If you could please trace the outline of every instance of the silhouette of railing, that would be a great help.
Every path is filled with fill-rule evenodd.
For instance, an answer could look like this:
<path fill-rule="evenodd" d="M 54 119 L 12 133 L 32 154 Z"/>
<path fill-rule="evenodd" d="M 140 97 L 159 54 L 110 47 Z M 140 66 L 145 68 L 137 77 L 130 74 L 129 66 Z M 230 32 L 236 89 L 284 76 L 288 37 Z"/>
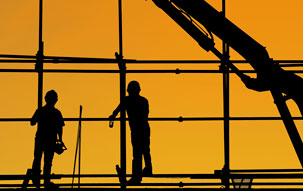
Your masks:
<path fill-rule="evenodd" d="M 253 169 L 249 170 L 230 170 L 229 179 L 250 179 L 255 181 L 248 184 L 255 186 L 265 186 L 269 187 L 274 186 L 292 186 L 293 189 L 295 185 L 296 186 L 303 186 L 303 182 L 295 182 L 290 180 L 297 179 L 303 179 L 303 169 Z M 224 186 L 222 182 L 225 177 L 221 170 L 217 170 L 214 174 L 155 174 L 151 176 L 145 176 L 151 178 L 161 178 L 176 179 L 176 182 L 172 183 L 142 183 L 138 185 L 130 185 L 130 187 L 163 187 L 168 188 L 170 187 L 187 188 L 187 187 L 200 189 L 213 187 Z M 119 183 L 100 183 L 100 181 L 95 183 L 82 183 L 80 184 L 82 188 L 111 187 L 118 187 L 122 185 Z M 118 181 L 118 176 L 115 174 L 83 174 L 79 176 L 82 178 L 117 178 Z M 19 180 L 23 181 L 26 177 L 26 175 L 0 175 L 0 180 L 4 181 Z M 50 177 L 53 179 L 69 179 L 74 176 L 71 174 L 54 174 Z M 0 189 L 7 188 L 21 188 L 24 184 L 0 184 Z M 180 181 L 180 179 L 208 180 L 211 182 L 186 182 Z M 70 183 L 59 183 L 60 188 L 68 188 L 73 185 Z M 281 182 L 272 182 L 272 180 L 276 180 L 279 179 L 285 180 Z M 32 184 L 28 184 L 25 188 L 30 188 L 35 186 Z M 127 173 L 126 177 L 131 177 L 131 175 Z M 238 183 L 234 183 L 235 188 Z M 269 180 L 265 182 L 264 180 Z M 262 180 L 264 181 L 257 181 Z"/>

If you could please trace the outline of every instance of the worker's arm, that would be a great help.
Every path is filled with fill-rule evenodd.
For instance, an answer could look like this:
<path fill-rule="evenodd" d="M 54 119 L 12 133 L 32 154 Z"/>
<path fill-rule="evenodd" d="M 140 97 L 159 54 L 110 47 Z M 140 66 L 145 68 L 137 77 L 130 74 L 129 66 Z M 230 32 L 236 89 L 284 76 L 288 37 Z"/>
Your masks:
<path fill-rule="evenodd" d="M 110 120 L 116 119 L 114 118 L 117 116 L 121 109 L 121 105 L 120 103 L 114 111 L 113 111 L 112 115 L 109 116 Z"/>
<path fill-rule="evenodd" d="M 63 126 L 59 126 L 58 128 L 58 132 L 56 133 L 58 133 L 58 137 L 59 139 L 57 140 L 62 141 L 63 130 Z"/>
<path fill-rule="evenodd" d="M 58 120 L 59 124 L 58 122 L 57 132 L 58 136 L 58 140 L 62 142 L 63 130 L 63 126 L 65 125 L 63 117 L 60 111 L 59 112 L 59 120 L 58 118 L 59 122 Z"/>
<path fill-rule="evenodd" d="M 38 110 L 36 110 L 30 121 L 31 126 L 37 125 L 36 124 L 38 121 Z"/>
<path fill-rule="evenodd" d="M 146 98 L 146 102 L 145 113 L 145 117 L 148 118 L 149 112 L 149 103 L 147 99 Z"/>

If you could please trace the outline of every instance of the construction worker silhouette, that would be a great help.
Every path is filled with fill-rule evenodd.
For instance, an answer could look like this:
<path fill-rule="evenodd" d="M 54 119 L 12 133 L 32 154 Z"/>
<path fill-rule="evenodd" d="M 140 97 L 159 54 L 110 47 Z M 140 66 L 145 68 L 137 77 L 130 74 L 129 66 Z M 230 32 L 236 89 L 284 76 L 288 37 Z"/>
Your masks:
<path fill-rule="evenodd" d="M 40 187 L 40 183 L 41 161 L 42 155 L 44 152 L 44 166 L 43 171 L 45 188 L 53 187 L 54 185 L 50 180 L 51 169 L 56 143 L 58 141 L 62 142 L 62 128 L 65 124 L 62 115 L 60 111 L 54 107 L 58 99 L 57 93 L 53 90 L 46 92 L 45 99 L 46 105 L 41 108 L 38 108 L 31 119 L 31 125 L 33 126 L 38 122 L 37 133 L 36 131 L 35 141 L 34 158 L 32 166 L 32 171 L 33 179 L 32 177 L 33 182 L 38 189 Z"/>
<path fill-rule="evenodd" d="M 128 184 L 139 184 L 142 180 L 142 176 L 148 176 L 152 175 L 152 168 L 150 150 L 150 127 L 148 122 L 149 106 L 147 99 L 139 95 L 140 91 L 141 91 L 139 83 L 136 81 L 131 81 L 128 85 L 127 91 L 129 95 L 125 99 L 124 104 L 129 120 L 129 124 L 131 131 L 131 140 L 133 148 L 132 174 L 132 178 L 128 182 Z M 112 121 L 121 110 L 121 102 L 113 112 L 113 114 L 109 117 Z M 142 156 L 144 157 L 145 167 L 142 172 Z"/>

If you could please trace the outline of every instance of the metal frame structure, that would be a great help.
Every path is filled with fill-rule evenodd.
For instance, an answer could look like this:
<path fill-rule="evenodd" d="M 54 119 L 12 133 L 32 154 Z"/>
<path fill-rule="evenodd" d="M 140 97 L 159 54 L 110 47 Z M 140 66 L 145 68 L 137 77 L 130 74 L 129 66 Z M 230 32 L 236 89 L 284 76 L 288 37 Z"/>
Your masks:
<path fill-rule="evenodd" d="M 147 183 L 139 186 L 181 187 L 188 186 L 192 187 L 199 186 L 220 186 L 224 185 L 226 189 L 232 189 L 229 179 L 233 178 L 276 179 L 289 179 L 296 178 L 303 179 L 303 170 L 299 169 L 286 169 L 268 170 L 264 169 L 254 170 L 230 170 L 230 165 L 229 124 L 231 120 L 281 120 L 281 117 L 231 117 L 229 112 L 230 108 L 229 103 L 229 84 L 230 72 L 226 62 L 231 62 L 237 64 L 244 64 L 248 62 L 241 60 L 229 60 L 229 46 L 224 41 L 222 49 L 224 61 L 214 60 L 133 60 L 123 59 L 122 0 L 118 0 L 119 30 L 119 52 L 116 53 L 116 58 L 111 59 L 97 58 L 67 57 L 45 56 L 44 51 L 42 33 L 43 35 L 43 0 L 39 0 L 39 41 L 38 39 L 39 48 L 36 55 L 8 55 L 0 54 L 0 63 L 36 63 L 35 69 L 0 69 L 0 72 L 38 73 L 38 107 L 42 107 L 43 89 L 43 73 L 117 73 L 120 77 L 120 103 L 125 98 L 126 90 L 126 73 L 173 73 L 177 74 L 186 73 L 222 73 L 223 77 L 223 117 L 204 117 L 188 118 L 184 117 L 168 118 L 149 118 L 149 121 L 176 121 L 180 122 L 187 121 L 224 121 L 224 166 L 222 170 L 212 174 L 163 174 L 153 175 L 153 177 L 161 178 L 180 178 L 185 177 L 195 179 L 217 179 L 222 181 L 221 183 L 217 182 L 203 183 Z M 126 64 L 180 64 L 184 63 L 199 64 L 221 64 L 224 70 L 126 70 Z M 120 70 L 93 70 L 71 69 L 44 69 L 44 63 L 88 63 L 111 64 L 118 64 Z M 122 109 L 119 117 L 120 125 L 120 165 L 123 177 L 130 177 L 126 173 L 126 121 L 127 121 L 125 109 Z M 282 67 L 294 67 L 303 66 L 303 60 L 274 60 Z M 117 183 L 97 183 L 95 184 L 81 184 L 81 186 L 92 187 L 112 186 L 119 187 L 123 190 L 127 189 L 126 185 L 122 185 Z M 255 183 L 254 185 L 264 186 L 283 185 L 303 185 L 303 183 L 293 182 L 268 182 L 264 183 Z M 21 180 L 27 177 L 24 175 L 0 175 L 0 180 Z M 0 122 L 6 122 L 29 121 L 29 118 L 0 118 Z M 79 179 L 82 177 L 117 177 L 117 175 L 109 174 L 99 174 L 79 175 Z M 108 121 L 108 118 L 82 118 L 81 121 Z M 21 185 L 13 184 L 0 184 L 0 188 L 7 188 L 18 187 Z M 70 178 L 73 175 L 54 175 L 53 179 Z M 226 14 L 226 0 L 222 0 L 222 10 L 224 17 Z M 79 121 L 79 118 L 65 118 L 65 121 Z M 303 73 L 303 70 L 291 70 L 297 73 Z M 255 73 L 251 70 L 245 70 L 244 73 Z M 302 120 L 302 117 L 293 117 L 294 120 Z M 71 186 L 68 184 L 63 184 L 60 186 Z"/>

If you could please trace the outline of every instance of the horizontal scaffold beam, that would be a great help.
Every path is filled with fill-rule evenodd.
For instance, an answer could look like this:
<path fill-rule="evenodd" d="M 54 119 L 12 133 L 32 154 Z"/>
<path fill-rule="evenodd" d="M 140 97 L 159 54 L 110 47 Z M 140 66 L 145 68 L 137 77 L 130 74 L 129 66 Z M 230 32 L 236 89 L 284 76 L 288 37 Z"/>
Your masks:
<path fill-rule="evenodd" d="M 180 182 L 178 183 L 143 183 L 136 185 L 129 185 L 132 187 L 144 187 L 148 186 L 157 187 L 181 187 L 181 188 L 186 187 L 190 187 L 197 186 L 195 187 L 202 186 L 223 186 L 223 184 L 218 182 L 206 183 L 201 183 L 203 182 L 197 183 L 186 183 Z M 251 183 L 251 185 L 256 186 L 302 186 L 303 184 L 302 182 L 257 182 L 255 183 Z M 108 187 L 119 186 L 122 184 L 118 183 L 81 183 L 80 186 L 83 187 Z M 21 184 L 0 184 L 0 188 L 3 187 L 3 188 L 20 187 L 23 185 Z M 58 183 L 60 184 L 55 184 L 60 187 L 64 187 L 79 186 L 79 184 L 63 183 Z M 28 187 L 36 187 L 32 184 L 29 184 Z M 245 183 L 240 184 L 245 186 Z M 159 190 L 162 188 L 158 188 Z M 237 185 L 236 182 L 235 185 Z M 43 185 L 44 184 L 40 185 L 43 186 Z"/>
<path fill-rule="evenodd" d="M 195 74 L 206 73 L 211 73 L 220 74 L 224 73 L 220 70 L 184 70 L 177 69 L 173 70 L 127 70 L 124 72 L 129 73 L 136 73 L 141 74 L 139 73 L 152 74 L 158 73 L 161 74 L 179 74 L 184 73 L 182 74 L 187 74 L 191 73 L 192 74 L 197 73 Z M 43 73 L 116 73 L 120 73 L 120 70 L 99 70 L 97 69 L 93 70 L 73 69 L 45 69 L 44 68 Z M 5 73 L 35 73 L 38 72 L 34 69 L 0 69 L 0 72 Z M 255 71 L 251 70 L 241 70 L 242 73 L 256 73 Z M 287 70 L 294 73 L 303 73 L 303 70 Z M 232 71 L 230 71 L 230 73 L 235 73 Z"/>
<path fill-rule="evenodd" d="M 96 64 L 98 63 L 103 64 L 107 64 L 118 63 L 118 60 L 115 58 L 100 58 L 78 57 L 55 56 L 54 56 L 43 56 L 43 63 L 80 63 L 87 64 L 91 63 Z M 126 59 L 122 59 L 123 63 L 134 64 L 218 64 L 223 62 L 220 60 L 155 60 L 157 59 L 151 60 L 146 60 Z M 36 55 L 16 55 L 0 54 L 0 58 L 7 58 L 5 59 L 0 59 L 0 63 L 4 63 L 6 62 L 10 63 L 14 62 L 19 63 L 34 63 L 38 60 Z M 298 66 L 303 66 L 303 60 L 273 60 L 273 62 L 278 64 L 283 67 Z M 249 63 L 245 60 L 230 60 L 231 63 Z"/>
<path fill-rule="evenodd" d="M 235 179 L 242 178 L 265 179 L 303 179 L 303 171 L 298 169 L 284 169 L 274 169 L 271 171 L 275 173 L 266 173 L 261 170 L 256 171 L 260 173 L 237 173 L 233 170 L 230 171 L 229 178 Z M 221 173 L 216 173 L 212 174 L 154 174 L 150 176 L 144 176 L 142 177 L 157 178 L 164 178 L 181 179 L 185 178 L 194 179 L 220 179 L 225 177 L 225 175 Z M 67 174 L 52 174 L 50 179 L 56 179 L 71 178 L 75 176 L 83 178 L 113 178 L 117 177 L 118 179 L 118 174 L 83 174 L 79 175 Z M 27 175 L 22 175 L 18 174 L 20 175 L 0 175 L 0 180 L 23 180 L 26 176 Z M 126 174 L 126 177 L 132 177 L 132 175 L 130 174 Z M 43 179 L 43 175 L 39 178 Z M 295 171 L 296 173 L 292 172 Z"/>
<path fill-rule="evenodd" d="M 148 121 L 176 121 L 180 122 L 187 121 L 221 121 L 225 119 L 222 117 L 166 117 L 160 118 L 154 117 L 156 118 L 148 118 Z M 230 120 L 239 121 L 259 120 L 261 121 L 264 120 L 282 120 L 282 118 L 280 117 L 231 117 L 229 118 Z M 26 122 L 30 121 L 30 118 L 0 118 L 0 122 Z M 110 121 L 109 118 L 81 118 L 81 121 Z M 79 121 L 79 118 L 64 118 L 64 121 Z M 303 118 L 301 117 L 293 117 L 293 120 L 303 120 Z M 117 118 L 113 121 L 119 121 L 120 119 L 121 118 Z M 128 118 L 125 119 L 128 121 Z"/>

